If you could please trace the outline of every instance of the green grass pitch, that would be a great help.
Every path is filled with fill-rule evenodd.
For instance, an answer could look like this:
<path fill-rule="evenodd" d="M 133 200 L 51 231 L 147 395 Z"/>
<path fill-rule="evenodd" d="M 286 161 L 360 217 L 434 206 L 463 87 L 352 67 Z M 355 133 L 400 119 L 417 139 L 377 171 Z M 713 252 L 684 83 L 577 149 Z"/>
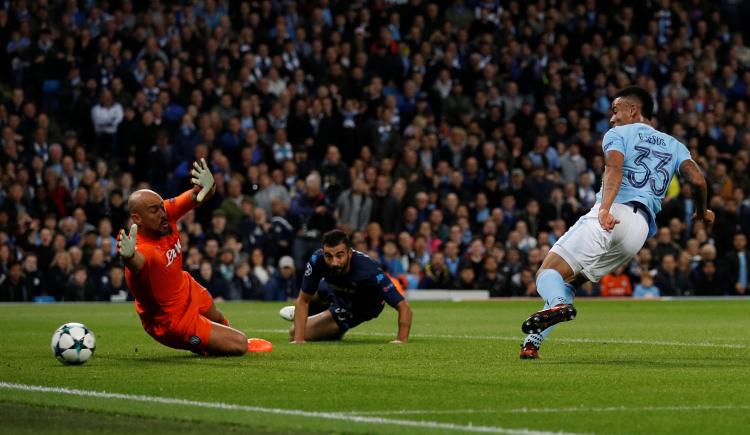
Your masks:
<path fill-rule="evenodd" d="M 377 433 L 400 434 L 431 433 L 528 433 L 665 434 L 746 433 L 750 412 L 750 300 L 706 301 L 589 301 L 577 302 L 578 319 L 558 327 L 542 349 L 542 361 L 519 361 L 520 323 L 541 305 L 539 301 L 443 302 L 415 302 L 411 342 L 404 346 L 387 344 L 396 332 L 396 311 L 386 308 L 382 316 L 351 331 L 342 342 L 289 345 L 285 331 L 289 324 L 277 316 L 280 303 L 219 304 L 235 327 L 275 342 L 274 353 L 231 358 L 206 358 L 160 346 L 143 331 L 131 304 L 0 305 L 0 419 L 3 433 L 97 434 L 142 432 L 186 434 L 199 433 Z M 86 323 L 97 335 L 97 352 L 84 366 L 62 366 L 50 353 L 50 338 L 56 327 L 71 320 Z"/>

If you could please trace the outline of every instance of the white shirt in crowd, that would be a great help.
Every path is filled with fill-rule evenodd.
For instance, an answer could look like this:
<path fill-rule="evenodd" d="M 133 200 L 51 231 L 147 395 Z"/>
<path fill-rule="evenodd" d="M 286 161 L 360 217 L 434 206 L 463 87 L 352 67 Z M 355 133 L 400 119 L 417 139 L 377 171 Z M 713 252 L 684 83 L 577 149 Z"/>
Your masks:
<path fill-rule="evenodd" d="M 96 134 L 114 134 L 117 132 L 117 128 L 123 117 L 123 109 L 120 103 L 115 102 L 108 107 L 104 107 L 102 104 L 98 104 L 93 107 L 91 111 L 92 120 Z"/>

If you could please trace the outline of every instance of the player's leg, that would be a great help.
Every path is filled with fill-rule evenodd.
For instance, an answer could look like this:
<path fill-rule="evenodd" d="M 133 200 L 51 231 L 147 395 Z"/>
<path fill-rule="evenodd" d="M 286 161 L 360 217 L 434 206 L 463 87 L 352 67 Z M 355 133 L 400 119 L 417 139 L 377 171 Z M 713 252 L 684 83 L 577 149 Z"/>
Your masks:
<path fill-rule="evenodd" d="M 587 236 L 596 232 L 591 226 L 593 222 L 591 218 L 595 215 L 591 211 L 588 215 L 581 217 L 577 223 L 566 232 L 544 259 L 537 273 L 537 291 L 544 301 L 543 309 L 531 315 L 522 325 L 522 329 L 527 335 L 522 344 L 521 359 L 533 359 L 538 358 L 538 350 L 544 340 L 552 331 L 554 325 L 562 321 L 572 320 L 577 313 L 572 305 L 575 294 L 575 288 L 570 282 L 580 279 L 581 263 L 586 261 L 586 256 L 576 257 L 574 253 L 583 253 L 586 249 L 584 242 Z"/>
<path fill-rule="evenodd" d="M 326 282 L 325 279 L 321 279 L 317 292 L 313 296 L 309 304 L 308 311 L 308 316 L 312 316 L 328 310 L 332 303 L 331 291 Z M 295 305 L 287 305 L 289 306 L 282 307 L 279 312 L 280 317 L 288 321 L 294 321 Z"/>
<path fill-rule="evenodd" d="M 213 322 L 220 324 L 220 325 L 229 326 L 229 321 L 220 310 L 219 311 L 212 300 L 209 308 L 204 311 L 199 312 Z"/>
<path fill-rule="evenodd" d="M 305 330 L 305 341 L 312 341 L 339 340 L 343 334 L 341 328 L 335 320 L 331 311 L 327 310 L 312 316 L 308 317 Z M 289 332 L 290 340 L 294 340 L 294 326 L 292 326 Z"/>
<path fill-rule="evenodd" d="M 268 352 L 272 351 L 272 343 L 266 340 L 258 338 L 247 338 L 244 333 L 229 326 L 228 320 L 220 310 L 216 306 L 210 294 L 206 290 L 195 283 L 193 296 L 199 306 L 199 314 L 208 320 L 212 323 L 211 334 L 216 336 L 215 341 L 216 351 L 207 350 L 208 354 L 223 355 L 241 355 L 247 352 Z M 244 340 L 245 352 L 238 353 L 237 349 L 242 346 Z M 214 327 L 220 326 L 224 329 Z"/>
<path fill-rule="evenodd" d="M 568 297 L 568 292 L 566 288 L 566 282 L 572 281 L 576 276 L 576 274 L 571 266 L 559 255 L 554 252 L 549 252 L 545 258 L 536 276 L 537 292 L 550 307 L 561 304 L 569 304 L 573 302 Z"/>
<path fill-rule="evenodd" d="M 210 330 L 208 343 L 204 350 L 210 355 L 223 356 L 237 356 L 244 355 L 248 350 L 248 340 L 245 334 L 233 328 L 213 322 L 209 322 Z"/>
<path fill-rule="evenodd" d="M 539 332 L 531 333 L 526 336 L 522 344 L 521 358 L 526 359 L 533 359 L 538 358 L 538 351 L 546 337 L 555 329 L 555 324 L 545 328 Z M 564 307 L 569 305 L 571 309 L 575 294 L 575 287 L 570 283 L 564 283 L 564 296 L 558 295 L 554 296 L 553 303 L 558 302 L 562 303 Z M 551 302 L 545 298 L 545 304 L 543 310 L 533 314 L 524 324 L 524 326 L 532 321 L 535 316 L 547 315 L 555 305 L 551 305 Z M 561 309 L 557 315 L 560 316 L 566 315 L 569 317 L 569 312 Z M 572 320 L 569 318 L 566 320 Z"/>
<path fill-rule="evenodd" d="M 571 319 L 570 317 L 576 315 L 572 307 L 564 309 L 556 307 L 572 305 L 575 287 L 565 283 L 576 278 L 576 274 L 572 267 L 559 255 L 554 252 L 549 252 L 537 274 L 537 292 L 545 302 L 544 310 L 536 313 L 523 324 L 522 329 L 528 333 L 538 333 L 555 323 Z"/>
<path fill-rule="evenodd" d="M 646 217 L 636 208 L 622 204 L 613 204 L 612 212 L 620 222 L 611 232 L 601 230 L 597 220 L 598 206 L 585 216 L 559 240 L 545 259 L 538 275 L 537 286 L 538 292 L 545 300 L 545 309 L 534 314 L 524 323 L 523 328 L 531 332 L 524 341 L 521 358 L 538 358 L 538 349 L 545 337 L 551 333 L 556 323 L 572 319 L 576 313 L 572 306 L 575 289 L 587 280 L 598 282 L 600 278 L 621 265 L 627 263 L 640 249 L 648 236 L 648 223 Z M 557 293 L 562 281 L 554 274 L 547 272 L 551 268 L 556 270 L 562 279 L 564 290 L 562 294 Z M 561 261 L 574 273 L 570 275 Z"/>

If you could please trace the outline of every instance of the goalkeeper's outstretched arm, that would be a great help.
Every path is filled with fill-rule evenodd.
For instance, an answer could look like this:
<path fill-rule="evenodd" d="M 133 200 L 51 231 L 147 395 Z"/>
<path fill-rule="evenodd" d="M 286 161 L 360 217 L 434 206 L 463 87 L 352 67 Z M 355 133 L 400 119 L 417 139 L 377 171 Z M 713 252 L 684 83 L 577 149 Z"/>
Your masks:
<path fill-rule="evenodd" d="M 118 234 L 117 241 L 117 251 L 121 258 L 124 264 L 132 273 L 136 273 L 140 272 L 145 264 L 145 258 L 143 254 L 136 251 L 136 237 L 138 228 L 136 224 L 132 224 L 130 230 L 129 234 L 122 228 Z"/>
<path fill-rule="evenodd" d="M 192 197 L 193 201 L 200 205 L 213 195 L 215 192 L 215 184 L 213 176 L 204 158 L 199 161 L 194 162 L 193 169 L 191 172 L 191 182 L 193 185 Z"/>

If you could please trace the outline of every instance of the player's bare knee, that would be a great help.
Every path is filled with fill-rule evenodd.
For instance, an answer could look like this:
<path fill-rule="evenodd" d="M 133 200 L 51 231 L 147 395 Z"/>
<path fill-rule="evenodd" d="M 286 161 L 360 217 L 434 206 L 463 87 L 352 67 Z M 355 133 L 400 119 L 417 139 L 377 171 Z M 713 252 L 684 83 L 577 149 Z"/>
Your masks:
<path fill-rule="evenodd" d="M 231 354 L 239 356 L 243 355 L 247 353 L 248 347 L 248 343 L 247 339 L 244 334 L 240 334 L 240 336 L 235 339 L 232 344 Z"/>
<path fill-rule="evenodd" d="M 240 356 L 245 355 L 248 351 L 248 344 L 246 340 L 243 344 L 238 344 L 236 349 L 234 351 L 233 355 Z"/>

